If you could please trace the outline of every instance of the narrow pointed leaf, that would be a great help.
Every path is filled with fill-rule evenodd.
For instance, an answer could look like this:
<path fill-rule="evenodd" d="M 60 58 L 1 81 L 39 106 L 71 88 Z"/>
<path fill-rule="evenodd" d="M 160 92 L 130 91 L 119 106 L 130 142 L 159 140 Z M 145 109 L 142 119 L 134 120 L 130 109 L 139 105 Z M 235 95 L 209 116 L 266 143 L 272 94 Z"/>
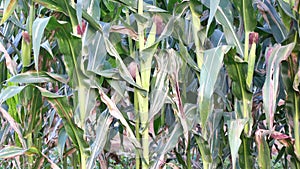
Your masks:
<path fill-rule="evenodd" d="M 214 17 L 215 17 L 215 14 L 217 10 L 218 5 L 219 7 L 220 0 L 214 0 L 216 1 L 212 1 L 208 2 L 210 3 L 209 7 L 210 7 L 209 19 L 208 20 L 206 34 L 208 34 L 209 29 Z"/>
<path fill-rule="evenodd" d="M 270 150 L 267 142 L 266 141 L 266 136 L 265 136 L 258 131 L 256 133 L 255 139 L 257 144 L 258 150 L 258 164 L 260 169 L 267 169 L 271 168 L 271 167 Z"/>
<path fill-rule="evenodd" d="M 254 9 L 252 5 L 252 0 L 233 0 L 235 6 L 236 6 L 242 17 L 244 26 L 245 32 L 248 33 L 254 30 L 256 26 L 256 15 Z M 244 42 L 247 43 L 249 42 Z"/>
<path fill-rule="evenodd" d="M 152 167 L 152 169 L 156 169 L 157 168 L 161 165 L 164 160 L 164 158 L 165 154 L 176 146 L 176 143 L 178 138 L 182 133 L 183 132 L 182 127 L 181 125 L 177 123 L 172 131 L 167 137 L 167 141 L 160 146 L 158 151 L 156 151 L 160 153 L 159 154 L 158 158 L 155 163 Z"/>
<path fill-rule="evenodd" d="M 236 169 L 236 162 L 238 155 L 238 151 L 240 146 L 242 142 L 240 139 L 240 136 L 247 121 L 246 119 L 238 119 L 234 120 L 230 120 L 228 136 L 231 153 L 233 168 L 234 169 Z"/>
<path fill-rule="evenodd" d="M 127 135 L 130 140 L 135 146 L 135 147 L 140 148 L 141 146 L 139 142 L 137 140 L 132 130 L 124 117 L 115 104 L 104 92 L 101 88 L 98 88 L 101 99 L 106 105 L 109 110 L 110 114 L 114 117 L 120 120 L 121 124 L 125 126 L 127 133 Z"/>
<path fill-rule="evenodd" d="M 236 31 L 233 24 L 233 17 L 231 11 L 232 10 L 228 10 L 228 6 L 229 4 L 228 0 L 222 0 L 222 1 L 217 8 L 216 14 L 215 16 L 217 20 L 223 27 L 227 43 L 230 45 L 235 45 L 237 49 L 237 51 L 242 57 L 243 55 L 243 47 L 240 41 L 240 38 L 237 36 Z"/>
<path fill-rule="evenodd" d="M 91 147 L 92 148 L 91 153 L 89 160 L 87 164 L 87 169 L 92 169 L 94 166 L 95 161 L 101 152 L 102 152 L 107 140 L 107 135 L 109 132 L 109 128 L 112 121 L 112 117 L 106 116 L 100 116 L 98 122 L 96 132 L 96 138 Z"/>
<path fill-rule="evenodd" d="M 16 95 L 22 91 L 26 86 L 10 86 L 1 91 L 0 96 L 0 105 L 8 99 L 15 96 Z"/>
<path fill-rule="evenodd" d="M 286 60 L 288 56 L 289 56 L 295 45 L 296 44 L 292 43 L 290 44 L 285 46 L 277 45 L 273 46 L 275 47 L 271 47 L 266 50 L 267 69 L 266 70 L 266 80 L 263 87 L 263 103 L 269 129 L 273 128 L 274 115 L 276 110 L 277 102 L 277 95 L 279 84 L 279 75 L 280 65 L 281 61 Z"/>
<path fill-rule="evenodd" d="M 25 84 L 32 83 L 41 83 L 50 82 L 54 80 L 44 72 L 38 72 L 32 71 L 34 72 L 27 71 L 29 72 L 22 73 L 12 77 L 9 79 L 8 80 L 9 82 L 20 83 L 27 83 Z"/>
<path fill-rule="evenodd" d="M 200 74 L 200 84 L 198 96 L 198 100 L 200 112 L 200 116 L 202 127 L 205 128 L 208 116 L 211 114 L 212 110 L 212 105 L 211 101 L 214 90 L 214 86 L 216 82 L 218 75 L 222 65 L 223 61 L 224 54 L 226 54 L 230 48 L 229 46 L 219 46 L 219 47 L 204 51 L 204 61 L 201 73 Z"/>
<path fill-rule="evenodd" d="M 38 72 L 39 55 L 40 50 L 41 42 L 44 32 L 45 29 L 47 25 L 51 18 L 52 17 L 49 17 L 45 18 L 38 18 L 33 22 L 32 29 L 33 32 L 32 37 L 33 50 L 34 56 L 35 68 Z"/>
<path fill-rule="evenodd" d="M 25 154 L 26 151 L 27 150 L 20 147 L 12 146 L 8 146 L 4 147 L 4 148 L 0 150 L 0 159 L 4 159 L 15 158 L 21 155 Z"/>
<path fill-rule="evenodd" d="M 274 6 L 273 6 L 267 1 L 261 2 L 263 1 L 256 1 L 257 8 L 258 8 L 260 12 L 264 17 L 263 17 L 265 21 L 269 26 L 271 30 L 271 32 L 276 41 L 276 42 L 280 43 L 286 39 L 288 34 L 288 32 L 285 27 L 279 15 Z"/>
<path fill-rule="evenodd" d="M 16 132 L 21 143 L 23 148 L 26 148 L 26 144 L 24 139 L 22 138 L 24 138 L 20 129 L 20 127 L 19 123 L 17 123 L 7 111 L 3 108 L 2 107 L 1 105 L 0 108 L 0 112 L 2 113 L 2 117 L 7 120 L 10 125 L 10 127 L 14 129 L 15 133 Z"/>
<path fill-rule="evenodd" d="M 15 9 L 17 5 L 18 1 L 16 0 L 10 0 L 8 5 L 4 8 L 4 13 L 1 20 L 0 25 L 1 25 L 5 22 L 6 22 L 9 17 L 11 16 Z"/>

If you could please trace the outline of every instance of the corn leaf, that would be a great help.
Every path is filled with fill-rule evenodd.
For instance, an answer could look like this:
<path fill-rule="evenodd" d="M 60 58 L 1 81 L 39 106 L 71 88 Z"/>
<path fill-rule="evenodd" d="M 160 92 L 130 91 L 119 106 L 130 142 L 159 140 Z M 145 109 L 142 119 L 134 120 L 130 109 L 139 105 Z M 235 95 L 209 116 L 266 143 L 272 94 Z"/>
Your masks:
<path fill-rule="evenodd" d="M 277 101 L 277 94 L 279 86 L 279 75 L 280 65 L 281 61 L 286 60 L 288 56 L 289 56 L 295 45 L 296 44 L 292 43 L 285 46 L 277 45 L 273 47 L 268 48 L 268 50 L 266 50 L 267 64 L 266 75 L 266 79 L 265 83 L 263 87 L 263 103 L 265 110 L 266 117 L 269 129 L 272 130 L 273 128 L 274 119 L 274 115 L 276 111 Z"/>

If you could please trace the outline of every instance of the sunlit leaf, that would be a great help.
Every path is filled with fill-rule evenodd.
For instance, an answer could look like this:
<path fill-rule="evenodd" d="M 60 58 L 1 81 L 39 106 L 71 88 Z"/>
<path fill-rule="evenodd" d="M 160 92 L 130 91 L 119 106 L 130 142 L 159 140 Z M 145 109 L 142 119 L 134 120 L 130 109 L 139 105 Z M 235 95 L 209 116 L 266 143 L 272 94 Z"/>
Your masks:
<path fill-rule="evenodd" d="M 2 25 L 11 15 L 14 11 L 17 5 L 18 1 L 16 0 L 10 0 L 6 7 L 4 9 L 4 13 L 1 20 L 0 25 Z"/>
<path fill-rule="evenodd" d="M 27 71 L 29 72 L 22 73 L 12 77 L 9 79 L 8 80 L 9 82 L 22 83 L 41 83 L 50 82 L 54 80 L 50 77 L 44 72 L 39 72 L 31 71 L 33 72 Z"/>
<path fill-rule="evenodd" d="M 8 146 L 4 147 L 4 148 L 0 150 L 0 159 L 16 158 L 17 157 L 21 155 L 25 154 L 26 151 L 27 150 L 20 147 L 12 146 Z"/>

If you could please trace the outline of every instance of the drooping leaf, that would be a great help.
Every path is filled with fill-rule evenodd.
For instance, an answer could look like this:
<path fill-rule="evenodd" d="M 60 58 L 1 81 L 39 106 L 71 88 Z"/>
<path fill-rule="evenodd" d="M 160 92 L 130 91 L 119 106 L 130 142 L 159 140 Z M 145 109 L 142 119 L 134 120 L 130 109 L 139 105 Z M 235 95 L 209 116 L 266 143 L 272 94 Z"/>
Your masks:
<path fill-rule="evenodd" d="M 53 79 L 44 72 L 39 72 L 31 71 L 33 72 L 28 71 L 28 72 L 17 74 L 19 75 L 14 76 L 7 80 L 10 82 L 19 83 L 23 83 L 27 84 L 32 83 L 44 83 L 53 81 Z"/>
<path fill-rule="evenodd" d="M 8 99 L 15 96 L 17 94 L 21 92 L 26 86 L 10 86 L 6 88 L 2 91 L 1 90 L 0 97 L 0 105 Z"/>
<path fill-rule="evenodd" d="M 5 57 L 6 66 L 8 70 L 9 70 L 12 75 L 15 75 L 17 72 L 17 65 L 15 61 L 10 57 L 7 51 L 1 42 L 0 43 L 0 52 L 3 52 Z"/>
<path fill-rule="evenodd" d="M 57 98 L 55 99 L 51 98 L 47 98 L 47 99 L 51 104 L 58 114 L 63 120 L 64 127 L 68 135 L 72 141 L 72 142 L 76 147 L 79 151 L 82 160 L 87 158 L 86 150 L 88 146 L 88 145 L 84 139 L 83 134 L 83 130 L 76 125 L 72 118 L 73 114 L 72 107 L 69 105 L 67 100 L 65 99 L 67 98 Z M 80 161 L 83 162 L 85 161 Z"/>
<path fill-rule="evenodd" d="M 57 147 L 60 160 L 63 160 L 63 156 L 65 148 L 66 141 L 68 137 L 66 136 L 68 136 L 65 130 L 66 129 L 63 129 L 59 131 L 58 138 L 58 143 Z"/>
<path fill-rule="evenodd" d="M 239 118 L 247 119 L 248 120 L 248 124 L 246 126 L 245 131 L 247 134 L 251 134 L 251 132 L 253 121 L 251 113 L 251 106 L 252 93 L 248 91 L 246 82 L 247 68 L 247 63 L 242 60 L 241 58 L 236 56 L 235 50 L 231 50 L 226 56 L 224 59 L 225 66 L 229 76 L 232 80 L 232 91 L 233 95 L 238 99 L 235 102 L 235 108 L 238 119 Z"/>
<path fill-rule="evenodd" d="M 122 124 L 123 125 L 125 126 L 127 133 L 128 138 L 129 138 L 132 143 L 136 148 L 140 148 L 141 146 L 139 142 L 137 140 L 132 130 L 124 117 L 115 104 L 104 92 L 101 88 L 98 88 L 101 99 L 106 105 L 111 115 L 116 118 L 119 119 Z"/>
<path fill-rule="evenodd" d="M 262 14 L 265 21 L 269 26 L 271 30 L 271 32 L 276 41 L 276 42 L 280 43 L 286 39 L 288 34 L 288 32 L 281 19 L 279 15 L 274 6 L 273 6 L 267 1 L 256 1 L 257 8 L 258 8 L 261 14 Z"/>
<path fill-rule="evenodd" d="M 211 154 L 209 146 L 207 142 L 208 141 L 204 141 L 206 140 L 200 136 L 196 135 L 195 136 L 196 142 L 199 149 L 202 157 L 201 157 L 203 161 L 203 165 L 205 166 L 209 166 L 207 165 L 212 162 Z"/>
<path fill-rule="evenodd" d="M 109 40 L 105 37 L 105 46 L 108 53 L 116 58 L 116 60 L 119 66 L 119 72 L 121 77 L 129 83 L 138 88 L 138 89 L 142 89 L 141 86 L 137 85 L 133 79 L 125 64 L 124 63 L 119 54 L 115 48 Z"/>
<path fill-rule="evenodd" d="M 165 100 L 167 96 L 169 88 L 169 81 L 166 79 L 168 74 L 169 67 L 171 66 L 169 62 L 168 54 L 164 51 L 162 51 L 158 56 L 156 59 L 158 64 L 157 68 L 159 69 L 159 70 L 156 75 L 156 79 L 155 84 L 150 93 L 150 102 L 149 119 L 152 119 L 161 109 L 165 103 Z"/>
<path fill-rule="evenodd" d="M 26 148 L 26 144 L 24 138 L 20 129 L 20 127 L 19 123 L 17 123 L 5 109 L 0 106 L 0 112 L 2 113 L 2 117 L 7 120 L 10 125 L 10 127 L 12 127 L 17 134 L 23 148 Z"/>
<path fill-rule="evenodd" d="M 107 54 L 105 47 L 104 49 L 105 44 L 104 37 L 98 30 L 96 33 L 93 33 L 91 42 L 87 42 L 91 45 L 88 45 L 89 54 L 88 65 L 87 70 L 94 71 L 98 69 L 104 69 L 104 62 L 106 58 L 106 54 Z"/>
<path fill-rule="evenodd" d="M 40 50 L 41 42 L 44 32 L 45 29 L 48 23 L 51 18 L 52 17 L 49 17 L 45 18 L 38 18 L 33 22 L 32 31 L 33 29 L 32 39 L 34 58 L 35 64 L 35 68 L 38 72 L 39 55 Z"/>
<path fill-rule="evenodd" d="M 41 48 L 42 46 L 50 55 L 50 56 L 54 57 L 50 44 L 48 40 L 41 44 Z"/>

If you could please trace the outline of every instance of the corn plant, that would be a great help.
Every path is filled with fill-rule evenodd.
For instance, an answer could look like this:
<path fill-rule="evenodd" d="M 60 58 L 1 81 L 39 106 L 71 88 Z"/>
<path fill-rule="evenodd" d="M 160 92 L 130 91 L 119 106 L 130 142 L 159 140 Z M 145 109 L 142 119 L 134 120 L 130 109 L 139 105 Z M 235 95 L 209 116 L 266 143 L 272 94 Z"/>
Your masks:
<path fill-rule="evenodd" d="M 246 168 L 300 168 L 299 67 L 299 1 L 282 0 L 130 0 L 0 0 L 2 7 L 0 11 L 0 71 L 0 168 L 134 168 L 138 169 L 159 168 Z"/>

